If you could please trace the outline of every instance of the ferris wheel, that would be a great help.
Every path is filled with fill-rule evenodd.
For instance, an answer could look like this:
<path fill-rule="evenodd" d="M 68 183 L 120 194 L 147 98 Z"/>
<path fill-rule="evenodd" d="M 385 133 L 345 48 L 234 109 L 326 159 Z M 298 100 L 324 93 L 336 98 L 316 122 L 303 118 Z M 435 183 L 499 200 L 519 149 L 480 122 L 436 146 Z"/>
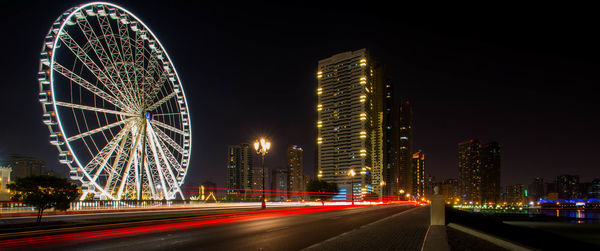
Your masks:
<path fill-rule="evenodd" d="M 99 2 L 93 2 L 69 9 L 54 22 L 43 43 L 38 77 L 40 90 L 39 99 L 43 109 L 43 122 L 50 129 L 50 143 L 58 148 L 60 162 L 70 167 L 70 179 L 81 181 L 82 200 L 87 198 L 115 200 L 168 199 L 184 198 L 181 186 L 188 170 L 191 147 L 191 128 L 187 103 L 180 79 L 170 58 L 157 38 L 144 23 L 130 12 L 114 4 Z"/>

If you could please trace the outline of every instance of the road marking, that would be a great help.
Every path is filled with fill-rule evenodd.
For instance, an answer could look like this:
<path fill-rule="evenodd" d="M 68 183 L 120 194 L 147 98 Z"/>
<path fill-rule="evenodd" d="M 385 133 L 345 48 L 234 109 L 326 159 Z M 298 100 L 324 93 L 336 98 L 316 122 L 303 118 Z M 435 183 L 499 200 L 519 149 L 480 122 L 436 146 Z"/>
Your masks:
<path fill-rule="evenodd" d="M 408 209 L 406 210 L 392 215 L 381 219 L 376 221 L 348 231 L 336 236 L 334 236 L 326 240 L 312 245 L 306 248 L 302 249 L 303 250 L 307 250 L 318 247 L 326 243 L 342 237 L 350 233 L 359 229 L 379 223 L 389 219 L 396 216 L 412 211 L 421 207 L 413 207 L 415 208 Z"/>

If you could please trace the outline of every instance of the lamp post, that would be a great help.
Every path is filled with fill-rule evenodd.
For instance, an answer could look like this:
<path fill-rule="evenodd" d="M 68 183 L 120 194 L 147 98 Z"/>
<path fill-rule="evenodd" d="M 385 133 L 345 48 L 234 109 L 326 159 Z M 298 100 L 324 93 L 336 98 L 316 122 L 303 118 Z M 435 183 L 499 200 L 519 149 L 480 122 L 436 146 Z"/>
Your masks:
<path fill-rule="evenodd" d="M 383 200 L 384 187 L 386 184 L 384 180 L 381 180 L 379 185 L 380 185 L 381 190 L 380 197 L 380 201 L 384 201 Z"/>
<path fill-rule="evenodd" d="M 350 191 L 351 189 L 351 196 L 352 204 L 354 207 L 354 201 L 353 184 L 353 178 L 356 174 L 354 170 L 355 169 L 350 169 L 348 173 L 349 177 L 350 175 L 351 182 L 351 186 Z"/>
<path fill-rule="evenodd" d="M 402 199 L 401 198 L 401 195 L 402 197 L 405 192 L 403 189 L 400 189 L 399 192 L 399 196 L 398 200 Z"/>
<path fill-rule="evenodd" d="M 265 156 L 268 152 L 270 148 L 270 142 L 265 140 L 264 138 L 260 138 L 262 139 L 258 140 L 254 143 L 254 147 L 256 151 L 257 155 L 261 155 L 262 165 L 262 200 L 261 207 L 262 209 L 266 209 L 265 193 L 265 167 L 264 169 Z"/>

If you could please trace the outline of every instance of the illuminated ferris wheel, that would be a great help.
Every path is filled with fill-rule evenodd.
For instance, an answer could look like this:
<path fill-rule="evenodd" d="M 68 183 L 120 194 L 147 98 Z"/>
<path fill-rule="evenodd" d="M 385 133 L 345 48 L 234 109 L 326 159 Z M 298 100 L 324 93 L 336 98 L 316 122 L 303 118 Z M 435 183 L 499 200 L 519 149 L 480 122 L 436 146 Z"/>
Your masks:
<path fill-rule="evenodd" d="M 69 166 L 71 179 L 81 181 L 83 194 L 81 198 L 120 200 L 133 199 L 169 199 L 184 198 L 181 186 L 188 170 L 191 147 L 191 128 L 187 103 L 181 82 L 173 64 L 160 42 L 143 22 L 127 10 L 111 3 L 93 2 L 69 9 L 56 20 L 45 38 L 41 54 L 40 70 L 38 76 L 40 91 L 39 99 L 43 108 L 43 121 L 50 129 L 50 143 L 59 149 L 59 162 Z"/>

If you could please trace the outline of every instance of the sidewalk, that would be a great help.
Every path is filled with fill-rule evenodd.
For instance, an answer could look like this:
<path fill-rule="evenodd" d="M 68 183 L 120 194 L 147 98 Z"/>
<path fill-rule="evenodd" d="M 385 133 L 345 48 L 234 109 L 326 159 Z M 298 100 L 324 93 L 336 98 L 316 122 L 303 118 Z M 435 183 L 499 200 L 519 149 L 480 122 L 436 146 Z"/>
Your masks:
<path fill-rule="evenodd" d="M 355 250 L 421 250 L 425 236 L 429 226 L 429 207 L 417 207 L 391 216 L 369 224 L 354 230 L 332 238 L 325 241 L 306 248 L 305 250 L 342 250 L 346 251 Z"/>

